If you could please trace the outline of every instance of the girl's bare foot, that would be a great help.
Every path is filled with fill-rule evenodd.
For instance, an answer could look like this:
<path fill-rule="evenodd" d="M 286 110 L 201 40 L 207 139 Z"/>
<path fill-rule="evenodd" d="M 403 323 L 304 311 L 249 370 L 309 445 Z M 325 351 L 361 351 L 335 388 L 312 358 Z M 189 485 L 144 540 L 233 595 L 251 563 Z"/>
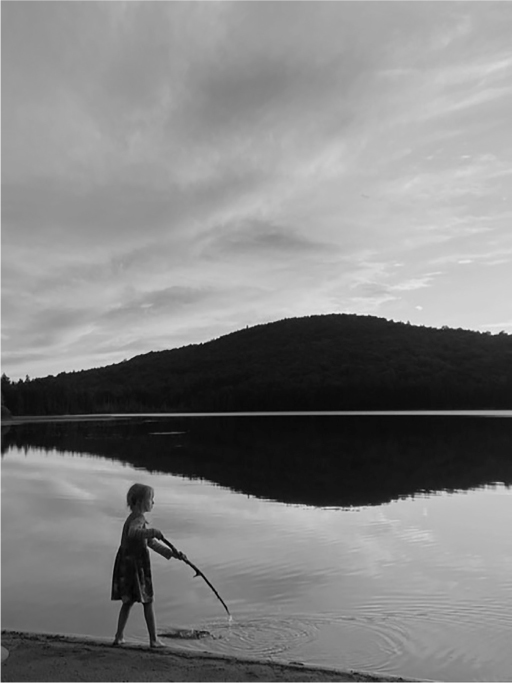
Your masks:
<path fill-rule="evenodd" d="M 165 643 L 161 640 L 157 638 L 157 639 L 150 641 L 150 648 L 163 648 L 167 647 L 166 643 Z"/>
<path fill-rule="evenodd" d="M 116 636 L 113 641 L 112 646 L 116 647 L 119 646 L 123 645 L 125 642 L 124 638 L 122 637 L 120 638 Z"/>

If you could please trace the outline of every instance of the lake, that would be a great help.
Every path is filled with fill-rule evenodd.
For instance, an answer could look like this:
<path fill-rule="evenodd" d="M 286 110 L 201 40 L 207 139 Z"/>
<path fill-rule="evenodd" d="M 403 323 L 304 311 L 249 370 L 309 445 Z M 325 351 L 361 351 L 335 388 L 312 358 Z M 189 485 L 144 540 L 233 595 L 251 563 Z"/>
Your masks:
<path fill-rule="evenodd" d="M 170 644 L 184 648 L 447 681 L 511 680 L 512 668 L 512 411 L 488 411 L 477 414 L 306 414 L 233 416 L 178 416 L 152 415 L 41 421 L 2 426 L 2 628 L 112 637 L 120 603 L 110 601 L 111 571 L 127 512 L 125 493 L 136 480 L 155 488 L 155 507 L 147 519 L 202 569 L 234 615 L 232 624 L 211 589 L 187 565 L 151 554 L 159 630 L 194 627 L 211 633 L 201 640 L 173 639 Z M 128 623 L 126 638 L 138 642 L 148 641 L 141 608 L 136 605 Z"/>

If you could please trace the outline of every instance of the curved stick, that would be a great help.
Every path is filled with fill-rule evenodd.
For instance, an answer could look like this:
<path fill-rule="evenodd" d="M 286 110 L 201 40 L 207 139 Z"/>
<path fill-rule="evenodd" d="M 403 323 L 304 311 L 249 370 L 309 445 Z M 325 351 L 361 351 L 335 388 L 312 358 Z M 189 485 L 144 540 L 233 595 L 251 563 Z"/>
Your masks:
<path fill-rule="evenodd" d="M 192 568 L 196 572 L 195 576 L 201 576 L 208 585 L 213 591 L 224 607 L 228 615 L 231 617 L 229 610 L 225 603 L 215 588 L 200 569 L 197 568 L 184 554 L 177 550 L 177 548 L 165 538 L 162 538 L 162 540 L 176 555 L 178 559 L 180 559 Z"/>

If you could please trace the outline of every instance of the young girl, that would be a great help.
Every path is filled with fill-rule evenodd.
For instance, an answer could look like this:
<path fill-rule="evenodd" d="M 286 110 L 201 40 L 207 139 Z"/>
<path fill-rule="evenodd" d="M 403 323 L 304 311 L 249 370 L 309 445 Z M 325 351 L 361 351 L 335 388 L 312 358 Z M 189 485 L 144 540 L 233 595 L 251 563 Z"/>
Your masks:
<path fill-rule="evenodd" d="M 154 503 L 154 492 L 151 487 L 141 484 L 133 484 L 127 494 L 127 503 L 132 511 L 124 523 L 120 546 L 115 560 L 113 573 L 111 599 L 122 601 L 118 622 L 118 626 L 113 645 L 121 645 L 124 641 L 124 630 L 132 607 L 135 602 L 142 603 L 149 636 L 150 646 L 154 648 L 166 645 L 157 637 L 155 616 L 153 606 L 153 590 L 150 559 L 148 547 L 168 559 L 175 557 L 181 560 L 181 553 L 176 555 L 170 548 L 158 542 L 164 538 L 160 530 L 148 526 L 144 513 L 152 510 Z"/>

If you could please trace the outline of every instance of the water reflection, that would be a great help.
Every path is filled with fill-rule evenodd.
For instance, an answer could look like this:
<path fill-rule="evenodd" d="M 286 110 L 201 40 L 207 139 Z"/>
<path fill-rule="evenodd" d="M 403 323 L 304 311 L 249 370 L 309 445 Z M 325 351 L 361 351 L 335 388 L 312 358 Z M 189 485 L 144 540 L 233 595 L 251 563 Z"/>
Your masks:
<path fill-rule="evenodd" d="M 208 480 L 235 491 L 267 499 L 289 503 L 341 507 L 381 504 L 397 498 L 433 492 L 466 490 L 497 482 L 512 485 L 512 460 L 509 455 L 512 438 L 512 420 L 467 417 L 397 416 L 327 416 L 267 417 L 253 418 L 137 418 L 113 421 L 28 424 L 13 426 L 2 438 L 2 453 L 14 446 L 21 449 L 34 448 L 107 457 L 152 472 L 161 472 Z"/>
<path fill-rule="evenodd" d="M 305 479 L 315 468 L 306 460 L 323 443 L 328 465 L 336 473 L 336 454 L 351 445 L 368 466 L 383 443 L 388 465 L 402 475 L 383 494 L 400 496 L 406 472 L 431 472 L 417 463 L 437 443 L 454 489 L 479 479 L 494 481 L 506 475 L 508 420 L 502 432 L 500 420 L 463 422 L 485 466 L 477 468 L 478 457 L 467 456 L 469 470 L 450 468 L 450 453 L 462 464 L 457 435 L 469 447 L 460 425 L 456 431 L 430 420 L 428 428 L 385 428 L 372 421 L 357 426 L 297 422 L 272 427 L 266 420 L 240 427 L 227 423 L 224 429 L 202 421 L 160 424 L 137 421 L 132 423 L 65 425 L 25 425 L 11 429 L 2 464 L 2 621 L 4 628 L 79 633 L 112 638 L 119 606 L 109 601 L 112 566 L 126 512 L 124 495 L 135 479 L 155 487 L 157 503 L 150 520 L 205 571 L 227 603 L 235 622 L 230 626 L 216 597 L 185 565 L 152 558 L 160 628 L 191 627 L 209 630 L 212 638 L 183 642 L 180 646 L 223 653 L 291 659 L 324 665 L 441 680 L 506 680 L 511 668 L 512 538 L 509 531 L 511 493 L 503 486 L 489 486 L 465 493 L 420 493 L 380 505 L 364 505 L 336 507 L 283 504 L 226 488 L 239 481 L 250 491 L 261 491 L 277 453 L 305 460 L 303 472 L 291 472 L 285 487 L 267 486 L 263 495 L 290 496 L 296 480 L 307 493 Z M 147 635 L 141 609 L 129 621 L 129 639 L 146 643 Z M 385 449 L 386 437 L 402 450 L 402 459 L 391 460 L 392 448 Z M 415 476 L 421 487 L 440 479 Z M 182 474 L 191 472 L 195 479 L 162 472 L 165 467 Z M 326 492 L 339 494 L 339 487 L 331 486 Z M 208 477 L 226 487 L 208 483 Z M 385 465 L 375 466 L 381 475 Z"/>

